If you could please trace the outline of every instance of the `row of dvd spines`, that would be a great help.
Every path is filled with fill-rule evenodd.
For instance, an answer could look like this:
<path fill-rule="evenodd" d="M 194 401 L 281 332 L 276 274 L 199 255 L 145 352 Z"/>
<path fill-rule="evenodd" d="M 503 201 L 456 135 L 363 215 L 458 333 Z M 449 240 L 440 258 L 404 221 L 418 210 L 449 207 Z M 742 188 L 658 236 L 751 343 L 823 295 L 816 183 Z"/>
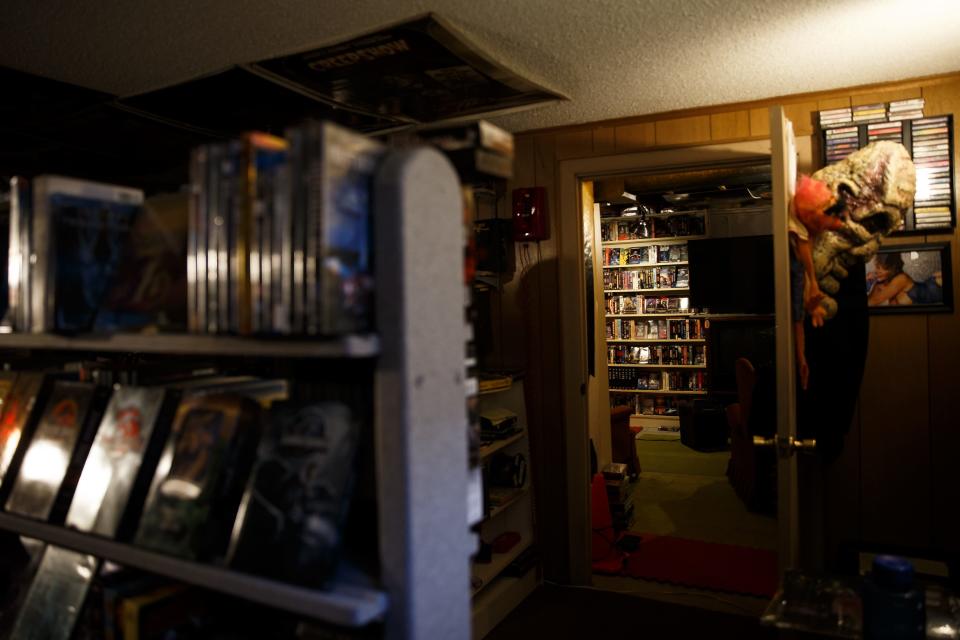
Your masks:
<path fill-rule="evenodd" d="M 705 233 L 705 218 L 701 215 L 677 215 L 662 219 L 640 217 L 635 221 L 607 222 L 601 221 L 601 241 L 605 242 L 689 236 L 696 235 L 701 235 Z"/>
<path fill-rule="evenodd" d="M 190 169 L 191 191 L 188 245 L 188 324 L 190 332 L 218 334 L 339 335 L 369 330 L 371 322 L 373 289 L 370 251 L 371 184 L 385 147 L 379 143 L 330 123 L 311 123 L 286 130 L 285 138 L 254 132 L 237 140 L 200 147 L 192 152 Z"/>
<path fill-rule="evenodd" d="M 704 365 L 706 361 L 706 350 L 704 345 L 671 345 L 633 346 L 622 344 L 610 344 L 608 348 L 608 364 L 621 365 L 627 364 L 672 365 L 683 365 L 687 366 Z"/>
<path fill-rule="evenodd" d="M 700 339 L 704 337 L 703 326 L 700 319 L 652 319 L 648 320 L 618 319 L 607 319 L 606 324 L 606 339 L 611 340 L 659 339 Z"/>
<path fill-rule="evenodd" d="M 688 258 L 688 251 L 686 243 L 678 244 L 648 245 L 633 247 L 608 247 L 603 250 L 603 266 L 652 265 L 659 263 L 686 262 Z"/>
<path fill-rule="evenodd" d="M 605 269 L 603 273 L 605 291 L 627 291 L 664 288 L 689 288 L 689 268 L 669 266 L 652 269 Z"/>
<path fill-rule="evenodd" d="M 649 296 L 635 295 L 631 296 L 619 295 L 609 295 L 606 300 L 606 310 L 608 314 L 620 314 L 624 315 L 661 313 L 686 314 L 691 312 L 688 297 L 668 296 Z"/>
<path fill-rule="evenodd" d="M 678 413 L 678 403 L 675 398 L 667 396 L 656 396 L 629 394 L 619 394 L 613 393 L 611 396 L 611 407 L 624 406 L 630 406 L 635 414 L 640 415 L 671 415 L 676 416 Z"/>
<path fill-rule="evenodd" d="M 669 392 L 674 391 L 704 391 L 706 387 L 706 374 L 702 371 L 680 371 L 644 372 L 628 368 L 609 368 L 608 373 L 608 385 L 611 392 L 619 390 L 649 390 Z"/>

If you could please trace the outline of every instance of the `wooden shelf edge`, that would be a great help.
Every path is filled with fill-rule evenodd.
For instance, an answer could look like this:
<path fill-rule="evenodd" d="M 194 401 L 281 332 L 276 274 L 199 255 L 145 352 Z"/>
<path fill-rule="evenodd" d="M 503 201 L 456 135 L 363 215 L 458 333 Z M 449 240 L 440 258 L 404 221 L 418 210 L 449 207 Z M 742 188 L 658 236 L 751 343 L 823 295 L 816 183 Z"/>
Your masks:
<path fill-rule="evenodd" d="M 504 512 L 509 508 L 519 502 L 529 491 L 529 485 L 516 490 L 507 501 L 491 510 L 483 520 L 486 521 L 494 518 Z"/>
<path fill-rule="evenodd" d="M 674 395 L 707 395 L 708 391 L 674 390 L 630 389 L 613 389 L 609 389 L 609 393 L 634 394 Z"/>
<path fill-rule="evenodd" d="M 705 343 L 706 339 L 659 339 L 655 338 L 647 339 L 622 339 L 609 338 L 605 339 L 607 343 Z"/>
<path fill-rule="evenodd" d="M 298 586 L 235 571 L 226 568 L 194 562 L 135 547 L 131 545 L 6 513 L 0 513 L 0 528 L 28 537 L 135 568 L 312 618 L 347 627 L 360 627 L 383 618 L 388 608 L 388 599 L 385 592 L 364 585 L 347 583 L 335 580 L 331 588 L 322 590 Z M 348 573 L 343 568 L 341 574 Z"/>
<path fill-rule="evenodd" d="M 487 564 L 481 564 L 473 563 L 473 574 L 481 578 L 482 584 L 471 592 L 474 597 L 493 582 L 507 566 L 532 544 L 532 540 L 527 537 L 516 544 L 511 550 L 504 554 L 493 554 L 492 561 Z"/>
<path fill-rule="evenodd" d="M 649 268 L 669 266 L 681 266 L 690 264 L 686 261 L 678 261 L 676 262 L 650 263 L 643 263 L 619 265 L 602 265 L 602 268 L 606 269 L 611 268 Z"/>
<path fill-rule="evenodd" d="M 603 294 L 632 293 L 645 294 L 658 292 L 663 293 L 674 293 L 689 292 L 689 287 L 682 287 L 680 288 L 666 288 L 648 289 L 626 290 L 603 290 Z"/>
<path fill-rule="evenodd" d="M 629 240 L 605 241 L 601 241 L 601 246 L 641 246 L 653 244 L 678 244 L 697 239 L 705 239 L 708 235 L 678 236 L 674 237 L 648 238 Z"/>
<path fill-rule="evenodd" d="M 675 313 L 655 313 L 633 314 L 605 314 L 605 318 L 626 318 L 630 319 L 637 318 L 656 318 L 665 319 L 701 317 L 689 312 L 679 312 Z"/>
<path fill-rule="evenodd" d="M 526 436 L 526 430 L 524 427 L 520 432 L 502 440 L 495 441 L 488 445 L 484 445 L 480 447 L 480 459 L 483 460 L 489 457 L 498 451 L 519 441 Z"/>
<path fill-rule="evenodd" d="M 659 369 L 700 369 L 702 370 L 707 368 L 706 364 L 685 365 L 681 364 L 624 364 L 608 363 L 608 367 L 638 368 Z"/>
<path fill-rule="evenodd" d="M 205 355 L 228 355 L 312 358 L 369 358 L 379 355 L 380 345 L 378 336 L 373 334 L 350 335 L 337 338 L 295 339 L 265 339 L 261 338 L 188 334 L 161 334 L 153 335 L 131 334 L 63 336 L 53 334 L 3 333 L 0 337 L 0 349 L 29 349 L 52 350 Z"/>

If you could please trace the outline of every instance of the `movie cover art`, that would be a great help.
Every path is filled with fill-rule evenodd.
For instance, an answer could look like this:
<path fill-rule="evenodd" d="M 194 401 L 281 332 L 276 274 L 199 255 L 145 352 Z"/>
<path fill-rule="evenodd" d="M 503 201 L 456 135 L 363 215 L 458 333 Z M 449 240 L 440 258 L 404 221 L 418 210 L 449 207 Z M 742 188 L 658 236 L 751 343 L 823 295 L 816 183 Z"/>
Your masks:
<path fill-rule="evenodd" d="M 94 385 L 85 383 L 59 381 L 55 384 L 39 423 L 26 451 L 6 507 L 8 511 L 44 520 L 50 516 L 52 508 L 66 476 L 77 445 L 81 437 L 94 394 Z"/>
<path fill-rule="evenodd" d="M 333 335 L 364 331 L 370 329 L 373 285 L 370 246 L 372 180 L 384 147 L 378 142 L 329 123 L 311 125 L 309 132 L 320 154 L 311 159 L 310 171 L 316 182 L 309 196 L 307 228 L 307 334 Z"/>
<path fill-rule="evenodd" d="M 55 251 L 52 257 L 55 284 L 54 323 L 56 330 L 71 333 L 91 331 L 98 311 L 108 291 L 127 245 L 127 241 L 140 208 L 139 204 L 115 202 L 63 193 L 50 193 L 49 204 Z"/>
<path fill-rule="evenodd" d="M 269 430 L 260 448 L 251 486 L 246 492 L 231 551 L 231 565 L 249 571 L 304 584 L 319 585 L 330 574 L 340 546 L 340 535 L 355 474 L 354 463 L 358 437 L 358 430 L 347 407 L 339 403 L 294 404 L 285 402 L 271 409 Z"/>
<path fill-rule="evenodd" d="M 7 473 L 11 468 L 19 444 L 23 436 L 43 382 L 43 374 L 23 372 L 18 374 L 16 380 L 4 400 L 2 412 L 0 416 L 0 487 L 5 485 L 14 478 L 7 478 Z"/>
<path fill-rule="evenodd" d="M 69 640 L 71 636 L 88 590 L 97 570 L 98 560 L 93 556 L 50 545 L 44 552 L 36 575 L 31 584 L 15 621 L 11 637 L 20 640 Z"/>
<path fill-rule="evenodd" d="M 151 198 L 146 201 L 142 212 L 137 218 L 122 249 L 115 278 L 96 317 L 96 331 L 106 333 L 143 330 L 147 327 L 163 331 L 184 331 L 187 323 L 187 221 L 188 199 L 186 195 L 171 194 Z"/>
<path fill-rule="evenodd" d="M 99 427 L 79 480 L 75 497 L 67 515 L 66 524 L 79 530 L 93 532 L 110 537 L 119 536 L 122 523 L 134 519 L 130 512 L 139 513 L 138 504 L 142 504 L 158 458 L 159 447 L 153 446 L 166 431 L 164 427 L 165 401 L 168 391 L 158 387 L 116 386 Z M 154 449 L 157 455 L 149 455 L 148 448 Z"/>
<path fill-rule="evenodd" d="M 203 559 L 218 555 L 225 550 L 247 475 L 255 453 L 258 434 L 257 424 L 258 406 L 250 399 L 227 396 L 211 396 L 185 400 L 181 404 L 150 491 L 136 536 L 136 544 L 192 559 Z"/>

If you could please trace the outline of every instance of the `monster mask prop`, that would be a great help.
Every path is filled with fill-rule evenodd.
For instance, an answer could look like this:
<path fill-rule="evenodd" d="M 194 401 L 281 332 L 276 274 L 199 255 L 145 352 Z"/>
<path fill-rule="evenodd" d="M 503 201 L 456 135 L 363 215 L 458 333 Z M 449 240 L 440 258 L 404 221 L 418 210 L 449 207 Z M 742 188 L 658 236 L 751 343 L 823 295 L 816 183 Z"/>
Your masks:
<path fill-rule="evenodd" d="M 836 197 L 836 203 L 828 213 L 840 216 L 843 222 L 839 229 L 824 231 L 816 235 L 812 251 L 816 278 L 825 295 L 820 304 L 824 307 L 828 320 L 837 313 L 837 302 L 830 296 L 840 289 L 839 279 L 847 277 L 849 267 L 857 262 L 866 262 L 876 254 L 883 237 L 901 226 L 906 212 L 913 205 L 916 177 L 916 170 L 908 152 L 902 144 L 890 141 L 879 141 L 870 144 L 841 161 L 818 170 L 812 177 L 825 183 Z"/>

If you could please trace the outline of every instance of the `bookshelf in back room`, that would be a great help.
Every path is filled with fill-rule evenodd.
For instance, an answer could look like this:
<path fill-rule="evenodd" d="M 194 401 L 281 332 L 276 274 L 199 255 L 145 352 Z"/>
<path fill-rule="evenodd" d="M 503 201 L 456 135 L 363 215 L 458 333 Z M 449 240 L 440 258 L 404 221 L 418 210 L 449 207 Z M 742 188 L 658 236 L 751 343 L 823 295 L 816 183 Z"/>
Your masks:
<path fill-rule="evenodd" d="M 690 261 L 692 243 L 711 243 L 719 236 L 763 234 L 769 225 L 769 167 L 752 165 L 688 170 L 596 181 L 595 213 L 599 217 L 600 247 L 596 261 L 602 272 L 602 293 L 604 316 L 607 375 L 611 406 L 629 405 L 633 410 L 630 420 L 631 429 L 660 432 L 658 437 L 679 438 L 681 404 L 711 395 L 710 320 L 722 316 L 694 306 L 691 287 L 697 265 Z"/>
<path fill-rule="evenodd" d="M 631 426 L 658 428 L 667 425 L 679 427 L 678 402 L 681 398 L 707 395 L 706 343 L 702 318 L 694 317 L 689 304 L 689 267 L 686 237 L 701 237 L 705 234 L 706 212 L 604 216 L 601 208 L 601 255 L 608 378 L 612 405 L 632 405 Z M 632 213 L 631 207 L 624 207 L 616 213 Z"/>

